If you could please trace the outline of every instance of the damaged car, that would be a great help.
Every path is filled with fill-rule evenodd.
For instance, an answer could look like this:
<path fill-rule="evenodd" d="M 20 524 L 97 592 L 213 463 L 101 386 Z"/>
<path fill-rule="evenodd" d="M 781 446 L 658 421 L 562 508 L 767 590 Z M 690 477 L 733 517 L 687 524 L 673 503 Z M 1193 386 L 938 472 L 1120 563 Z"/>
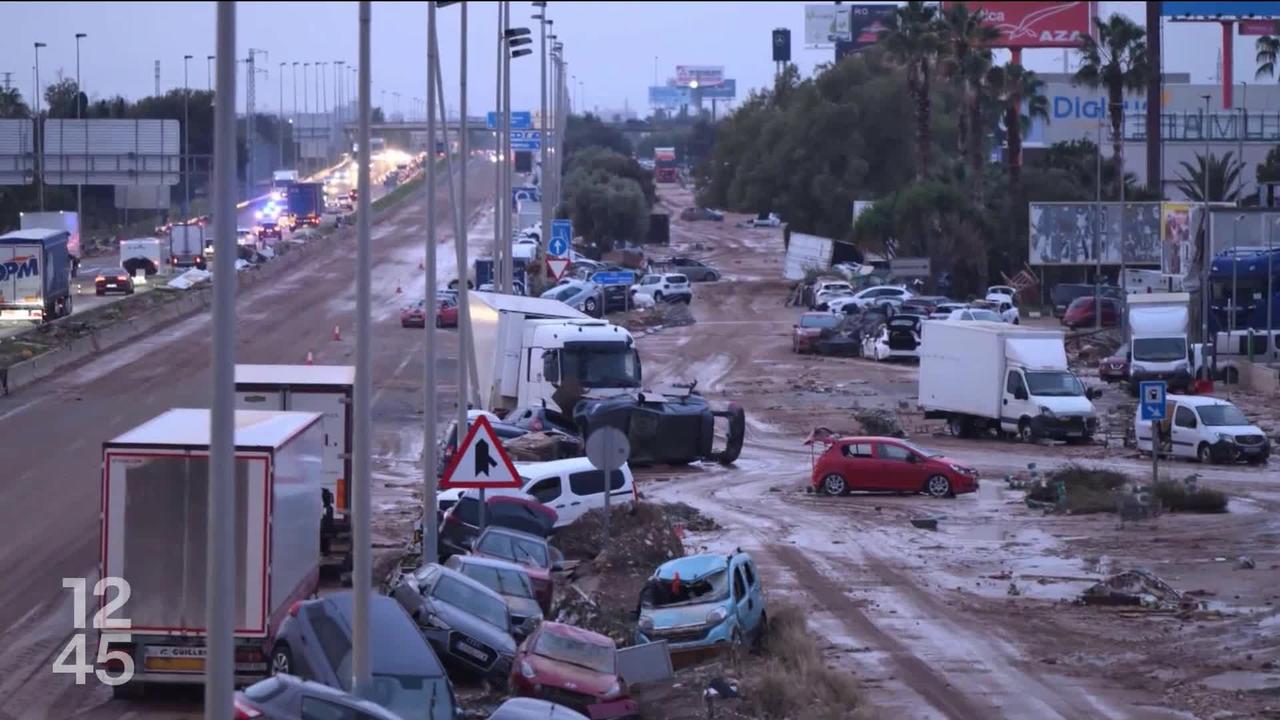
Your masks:
<path fill-rule="evenodd" d="M 518 640 L 525 638 L 543 619 L 543 612 L 534 595 L 533 587 L 524 568 L 511 562 L 471 555 L 455 555 L 445 563 L 445 567 L 458 572 L 484 585 L 500 595 L 506 603 L 511 617 L 512 635 Z"/>
<path fill-rule="evenodd" d="M 561 623 L 548 622 L 541 625 L 519 648 L 512 668 L 510 686 L 516 695 L 544 699 L 585 714 L 593 720 L 636 717 L 640 706 L 628 695 L 628 688 L 618 669 L 616 645 L 612 639 L 600 634 Z"/>
<path fill-rule="evenodd" d="M 1165 420 L 1159 421 L 1161 454 L 1197 460 L 1202 463 L 1232 463 L 1244 461 L 1253 464 L 1266 463 L 1271 451 L 1271 444 L 1266 434 L 1254 424 L 1231 402 L 1208 396 L 1170 395 L 1166 396 Z M 1152 421 L 1143 421 L 1140 406 L 1134 413 L 1134 432 L 1138 450 L 1149 454 L 1152 450 Z"/>
<path fill-rule="evenodd" d="M 978 471 L 938 453 L 929 451 L 899 438 L 870 436 L 866 437 L 826 438 L 821 441 L 828 446 L 814 464 L 811 476 L 812 491 L 832 496 L 845 495 L 852 491 L 871 491 L 924 493 L 934 497 L 953 497 L 958 494 L 978 491 Z"/>
<path fill-rule="evenodd" d="M 824 331 L 833 331 L 842 322 L 840 317 L 828 312 L 807 312 L 801 315 L 797 323 L 793 325 L 792 342 L 792 351 L 796 353 L 813 352 L 817 351 L 818 340 L 823 336 Z"/>
<path fill-rule="evenodd" d="M 673 559 L 658 567 L 642 589 L 637 610 L 638 626 L 636 636 L 636 644 L 666 640 L 672 654 L 709 652 L 759 643 L 767 629 L 767 615 L 764 592 L 755 565 L 747 553 L 738 550 L 728 554 L 700 554 Z"/>
<path fill-rule="evenodd" d="M 559 550 L 551 546 L 544 537 L 497 526 L 488 526 L 474 544 L 472 554 L 511 562 L 521 567 L 530 578 L 535 598 L 545 614 L 550 614 L 554 585 L 552 571 L 558 569 L 563 558 Z"/>

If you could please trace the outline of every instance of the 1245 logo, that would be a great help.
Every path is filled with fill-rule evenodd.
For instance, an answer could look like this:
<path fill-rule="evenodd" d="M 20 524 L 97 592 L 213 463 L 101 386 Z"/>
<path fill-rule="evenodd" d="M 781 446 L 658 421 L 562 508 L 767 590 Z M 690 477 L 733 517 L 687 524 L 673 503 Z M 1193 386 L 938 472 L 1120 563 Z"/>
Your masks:
<path fill-rule="evenodd" d="M 87 593 L 87 581 L 83 578 L 63 578 L 62 587 L 72 590 L 73 608 L 73 635 L 54 660 L 52 668 L 54 674 L 73 674 L 77 685 L 83 685 L 90 675 L 95 675 L 100 682 L 109 686 L 119 686 L 131 680 L 135 670 L 133 657 L 124 650 L 110 648 L 113 644 L 131 642 L 131 620 L 121 617 L 111 617 L 123 608 L 131 595 L 130 583 L 119 577 L 107 577 L 95 582 L 91 595 L 101 599 L 100 608 L 93 614 L 91 627 L 99 632 L 94 664 L 88 662 L 89 634 L 86 627 Z M 110 674 L 105 666 L 114 664 L 118 674 Z"/>

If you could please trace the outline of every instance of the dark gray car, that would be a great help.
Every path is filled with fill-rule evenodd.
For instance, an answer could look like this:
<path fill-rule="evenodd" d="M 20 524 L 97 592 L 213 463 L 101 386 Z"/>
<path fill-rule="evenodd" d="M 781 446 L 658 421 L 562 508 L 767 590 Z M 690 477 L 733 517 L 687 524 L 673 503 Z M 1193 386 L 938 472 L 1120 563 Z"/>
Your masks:
<path fill-rule="evenodd" d="M 246 717 L 258 720 L 329 720 L 336 717 L 345 720 L 402 720 L 400 715 L 341 690 L 286 674 L 279 674 L 257 682 L 235 695 L 234 706 L 237 718 Z"/>
<path fill-rule="evenodd" d="M 503 598 L 484 585 L 460 573 L 437 564 L 429 564 L 402 576 L 391 594 L 416 621 L 423 634 L 440 657 L 450 666 L 469 673 L 505 683 L 516 650 L 509 611 Z"/>
<path fill-rule="evenodd" d="M 511 617 L 513 637 L 518 641 L 528 635 L 543 618 L 542 610 L 534 596 L 532 585 L 523 567 L 512 562 L 471 555 L 453 555 L 445 564 L 446 568 L 457 571 L 481 583 L 501 596 L 506 603 Z"/>
<path fill-rule="evenodd" d="M 422 642 L 414 623 L 395 600 L 370 592 L 370 636 L 372 683 L 371 701 L 396 713 L 405 720 L 449 720 L 454 717 L 455 700 L 452 687 L 439 660 L 426 642 Z M 347 591 L 297 603 L 281 625 L 272 654 L 272 674 L 287 673 L 345 691 L 351 692 L 351 652 L 353 592 Z"/>

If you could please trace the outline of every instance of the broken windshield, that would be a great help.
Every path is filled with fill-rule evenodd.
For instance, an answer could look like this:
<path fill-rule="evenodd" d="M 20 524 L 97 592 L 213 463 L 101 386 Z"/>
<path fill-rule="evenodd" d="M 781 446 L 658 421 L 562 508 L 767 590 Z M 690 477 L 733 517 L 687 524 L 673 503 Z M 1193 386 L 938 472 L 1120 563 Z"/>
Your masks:
<path fill-rule="evenodd" d="M 554 632 L 547 631 L 540 634 L 534 649 L 534 654 L 554 660 L 567 663 L 605 674 L 615 674 L 615 662 L 616 650 L 612 647 L 582 641 L 558 635 Z"/>
<path fill-rule="evenodd" d="M 677 573 L 672 579 L 654 578 L 650 580 L 642 591 L 641 604 L 643 608 L 662 608 L 715 602 L 727 599 L 729 591 L 729 575 L 725 567 L 702 576 L 690 579 L 681 579 Z"/>

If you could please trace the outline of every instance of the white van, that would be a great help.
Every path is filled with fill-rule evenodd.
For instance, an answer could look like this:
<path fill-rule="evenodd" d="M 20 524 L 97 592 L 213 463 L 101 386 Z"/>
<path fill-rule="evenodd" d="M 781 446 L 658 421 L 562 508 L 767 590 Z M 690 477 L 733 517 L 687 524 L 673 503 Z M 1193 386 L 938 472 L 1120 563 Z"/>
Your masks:
<path fill-rule="evenodd" d="M 1166 396 L 1166 425 L 1168 436 L 1164 441 L 1163 455 L 1196 459 L 1203 463 L 1246 461 L 1252 464 L 1262 464 L 1270 455 L 1270 443 L 1265 433 L 1255 425 L 1251 424 L 1241 411 L 1229 401 L 1207 396 L 1188 396 L 1171 394 Z M 1139 407 L 1134 416 L 1135 439 L 1140 452 L 1150 453 L 1152 448 L 1151 422 L 1141 420 Z"/>
<path fill-rule="evenodd" d="M 565 527 L 590 511 L 604 508 L 604 473 L 594 468 L 586 456 L 555 461 L 515 464 L 523 482 L 521 490 L 559 513 L 556 528 Z M 628 464 L 611 473 L 610 505 L 615 506 L 632 503 L 637 498 L 633 476 Z"/>

